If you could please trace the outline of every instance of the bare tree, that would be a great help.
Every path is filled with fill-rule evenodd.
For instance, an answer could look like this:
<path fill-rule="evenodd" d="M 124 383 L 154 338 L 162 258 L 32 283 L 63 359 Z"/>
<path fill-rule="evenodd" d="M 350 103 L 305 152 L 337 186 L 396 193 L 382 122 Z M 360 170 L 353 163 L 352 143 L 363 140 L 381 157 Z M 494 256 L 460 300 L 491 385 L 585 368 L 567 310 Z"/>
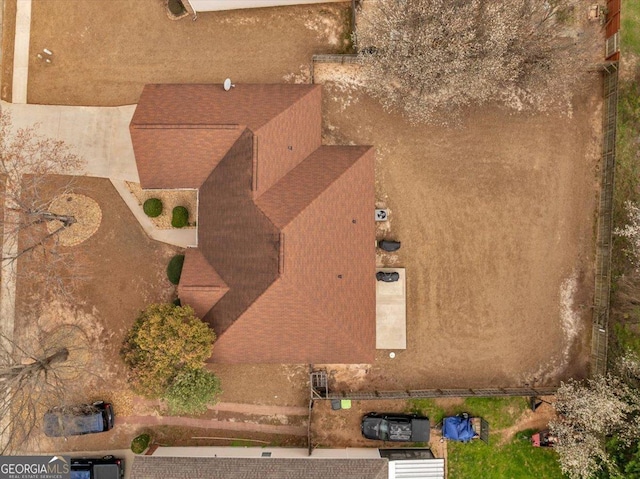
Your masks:
<path fill-rule="evenodd" d="M 4 181 L 4 214 L 0 216 L 4 236 L 3 247 L 3 272 L 17 274 L 15 263 L 17 259 L 27 254 L 38 255 L 39 266 L 31 274 L 36 274 L 41 279 L 53 284 L 54 288 L 64 292 L 60 282 L 60 272 L 64 270 L 63 265 L 69 265 L 69 255 L 62 251 L 58 240 L 60 233 L 76 223 L 76 218 L 63 212 L 54 212 L 51 205 L 59 196 L 72 191 L 73 185 L 73 177 L 66 179 L 61 186 L 52 191 L 49 185 L 51 179 L 60 175 L 76 175 L 81 173 L 85 164 L 83 160 L 72 152 L 68 146 L 62 141 L 40 136 L 36 127 L 13 129 L 10 115 L 3 111 L 0 115 L 0 176 Z"/>
<path fill-rule="evenodd" d="M 37 435 L 32 433 L 42 424 L 44 412 L 52 406 L 67 405 L 79 393 L 79 389 L 89 384 L 93 377 L 90 365 L 90 341 L 81 328 L 73 325 L 62 325 L 52 330 L 44 327 L 31 328 L 31 333 L 20 340 L 11 338 L 6 335 L 0 336 L 0 454 L 4 455 L 27 448 L 29 443 L 37 440 Z"/>
<path fill-rule="evenodd" d="M 607 439 L 615 438 L 615 448 L 629 447 L 637 438 L 640 425 L 640 392 L 616 375 L 608 375 L 595 377 L 584 382 L 571 380 L 561 385 L 557 392 L 555 407 L 558 413 L 558 419 L 549 423 L 551 433 L 557 437 L 557 450 L 560 464 L 563 472 L 573 479 L 584 479 L 593 477 L 598 471 L 605 470 L 613 477 L 619 477 L 618 466 L 607 445 Z M 626 364 L 624 369 L 637 372 L 639 367 Z"/>
<path fill-rule="evenodd" d="M 42 420 L 42 414 L 50 406 L 64 403 L 72 395 L 76 385 L 85 383 L 74 381 L 83 370 L 90 357 L 87 351 L 90 344 L 81 328 L 58 321 L 41 321 L 44 304 L 52 309 L 52 299 L 68 292 L 70 265 L 77 262 L 76 254 L 61 248 L 59 239 L 62 233 L 77 222 L 75 217 L 52 208 L 55 200 L 73 189 L 73 178 L 60 175 L 76 175 L 81 173 L 85 162 L 72 152 L 64 142 L 39 135 L 36 127 L 14 128 L 9 114 L 3 110 L 0 114 L 0 175 L 3 197 L 3 211 L 0 215 L 2 230 L 2 290 L 0 296 L 0 435 L 0 453 L 4 454 L 25 446 L 33 430 Z M 16 281 L 19 271 L 26 271 L 30 275 L 25 285 L 32 289 L 36 283 L 44 286 L 32 312 L 21 311 L 20 318 L 15 316 L 15 299 Z M 21 327 L 14 331 L 14 324 L 21 322 Z M 42 293 L 49 295 L 45 303 Z"/>
<path fill-rule="evenodd" d="M 593 49 L 594 26 L 586 30 L 581 29 L 579 13 L 576 0 L 364 0 L 358 23 L 357 43 L 365 80 L 363 84 L 388 110 L 400 110 L 413 122 L 432 122 L 437 119 L 445 122 L 455 117 L 462 107 L 496 101 L 516 109 L 534 108 L 542 110 L 568 101 L 576 84 L 587 70 L 590 57 L 600 52 Z"/>

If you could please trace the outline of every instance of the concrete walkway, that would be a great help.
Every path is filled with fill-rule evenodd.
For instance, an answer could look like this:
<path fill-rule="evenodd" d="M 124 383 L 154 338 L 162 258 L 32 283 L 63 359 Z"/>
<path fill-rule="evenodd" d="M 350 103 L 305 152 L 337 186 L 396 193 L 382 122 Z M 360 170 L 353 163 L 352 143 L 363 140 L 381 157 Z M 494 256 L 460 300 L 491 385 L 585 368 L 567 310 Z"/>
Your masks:
<path fill-rule="evenodd" d="M 77 175 L 109 178 L 118 192 L 148 235 L 155 240 L 182 247 L 197 245 L 197 229 L 158 229 L 144 213 L 137 200 L 126 186 L 125 181 L 139 183 L 139 178 L 129 131 L 129 125 L 135 109 L 135 105 L 116 107 L 89 107 L 19 104 L 0 102 L 0 110 L 10 113 L 14 127 L 29 127 L 37 124 L 39 134 L 51 138 L 62 140 L 87 162 L 84 170 L 76 172 Z"/>
<path fill-rule="evenodd" d="M 13 70 L 12 95 L 12 102 L 23 104 L 27 102 L 28 67 L 29 59 L 31 12 L 32 0 L 17 0 L 16 24 L 14 49 Z"/>
<path fill-rule="evenodd" d="M 146 215 L 138 202 L 138 199 L 134 196 L 126 185 L 125 181 L 111 178 L 111 183 L 125 202 L 148 236 L 157 241 L 181 247 L 193 247 L 197 246 L 197 228 L 167 229 L 161 229 L 157 228 L 150 218 Z"/>
<path fill-rule="evenodd" d="M 217 411 L 231 412 L 243 414 L 260 415 L 266 416 L 273 415 L 296 416 L 308 416 L 308 406 L 291 406 L 269 405 L 260 405 L 245 403 L 240 403 L 220 402 L 212 406 L 208 406 L 208 410 Z M 156 407 L 161 405 L 161 400 L 141 399 L 137 400 L 150 407 Z"/>
<path fill-rule="evenodd" d="M 262 424 L 249 422 L 241 422 L 227 421 L 212 419 L 204 419 L 184 417 L 168 416 L 118 416 L 118 423 L 139 426 L 174 426 L 223 430 L 245 431 L 256 432 L 271 434 L 278 434 L 300 436 L 307 436 L 307 425 L 301 426 Z"/>
<path fill-rule="evenodd" d="M 220 411 L 233 412 L 245 414 L 268 415 L 304 416 L 308 416 L 308 407 L 298 406 L 257 405 L 242 403 L 231 403 L 221 402 L 210 408 L 209 409 L 216 411 Z"/>

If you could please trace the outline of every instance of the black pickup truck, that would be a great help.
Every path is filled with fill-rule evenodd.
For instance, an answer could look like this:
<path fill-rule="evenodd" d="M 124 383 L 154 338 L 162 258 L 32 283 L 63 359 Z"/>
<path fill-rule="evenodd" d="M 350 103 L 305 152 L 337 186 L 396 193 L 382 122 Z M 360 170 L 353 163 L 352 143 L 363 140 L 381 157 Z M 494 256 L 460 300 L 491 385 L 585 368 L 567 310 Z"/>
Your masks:
<path fill-rule="evenodd" d="M 430 437 L 430 423 L 428 418 L 414 414 L 384 413 L 377 413 L 373 412 L 365 415 L 362 419 L 361 429 L 364 437 L 368 439 L 397 442 L 428 442 Z"/>
<path fill-rule="evenodd" d="M 124 479 L 124 464 L 123 460 L 109 455 L 101 458 L 71 458 L 70 479 Z"/>

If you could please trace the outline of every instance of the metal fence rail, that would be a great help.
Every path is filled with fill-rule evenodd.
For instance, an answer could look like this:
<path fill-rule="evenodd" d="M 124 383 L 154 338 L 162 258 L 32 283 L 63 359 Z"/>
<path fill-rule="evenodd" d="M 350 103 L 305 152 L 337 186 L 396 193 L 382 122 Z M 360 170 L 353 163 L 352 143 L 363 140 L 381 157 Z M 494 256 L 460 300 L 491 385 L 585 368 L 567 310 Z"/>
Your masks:
<path fill-rule="evenodd" d="M 340 64 L 349 63 L 358 63 L 358 54 L 316 54 L 312 56 L 312 62 L 317 63 L 336 63 Z"/>
<path fill-rule="evenodd" d="M 500 388 L 430 389 L 398 391 L 346 392 L 336 392 L 332 391 L 328 393 L 325 399 L 377 400 L 384 399 L 405 399 L 428 398 L 459 397 L 509 397 L 513 396 L 532 397 L 553 395 L 557 391 L 557 387 L 534 387 L 530 388 Z"/>
<path fill-rule="evenodd" d="M 592 337 L 591 360 L 591 374 L 596 375 L 606 373 L 607 362 L 608 324 L 610 299 L 612 236 L 613 197 L 615 178 L 615 153 L 618 87 L 618 62 L 613 62 L 603 68 L 604 90 L 603 139 L 601 188 L 598 212 L 598 227 L 597 232 L 595 286 Z"/>

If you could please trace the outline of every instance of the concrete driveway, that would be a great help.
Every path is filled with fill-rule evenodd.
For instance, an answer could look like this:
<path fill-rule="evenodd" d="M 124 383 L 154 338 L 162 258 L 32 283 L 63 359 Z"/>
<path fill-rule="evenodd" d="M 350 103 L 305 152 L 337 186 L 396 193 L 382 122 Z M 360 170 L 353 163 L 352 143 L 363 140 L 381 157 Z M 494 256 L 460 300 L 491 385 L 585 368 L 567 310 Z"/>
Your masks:
<path fill-rule="evenodd" d="M 87 107 L 20 104 L 0 102 L 0 107 L 3 112 L 10 112 L 14 126 L 20 128 L 38 125 L 38 132 L 44 136 L 61 140 L 66 143 L 87 162 L 86 171 L 76 173 L 83 175 L 102 177 L 135 182 L 139 181 L 129 130 L 129 124 L 135 109 L 135 105 L 116 107 Z"/>
<path fill-rule="evenodd" d="M 388 283 L 381 281 L 376 281 L 376 349 L 406 349 L 406 276 L 404 268 L 378 268 L 377 271 L 388 272 L 396 272 L 400 275 L 398 281 Z"/>

